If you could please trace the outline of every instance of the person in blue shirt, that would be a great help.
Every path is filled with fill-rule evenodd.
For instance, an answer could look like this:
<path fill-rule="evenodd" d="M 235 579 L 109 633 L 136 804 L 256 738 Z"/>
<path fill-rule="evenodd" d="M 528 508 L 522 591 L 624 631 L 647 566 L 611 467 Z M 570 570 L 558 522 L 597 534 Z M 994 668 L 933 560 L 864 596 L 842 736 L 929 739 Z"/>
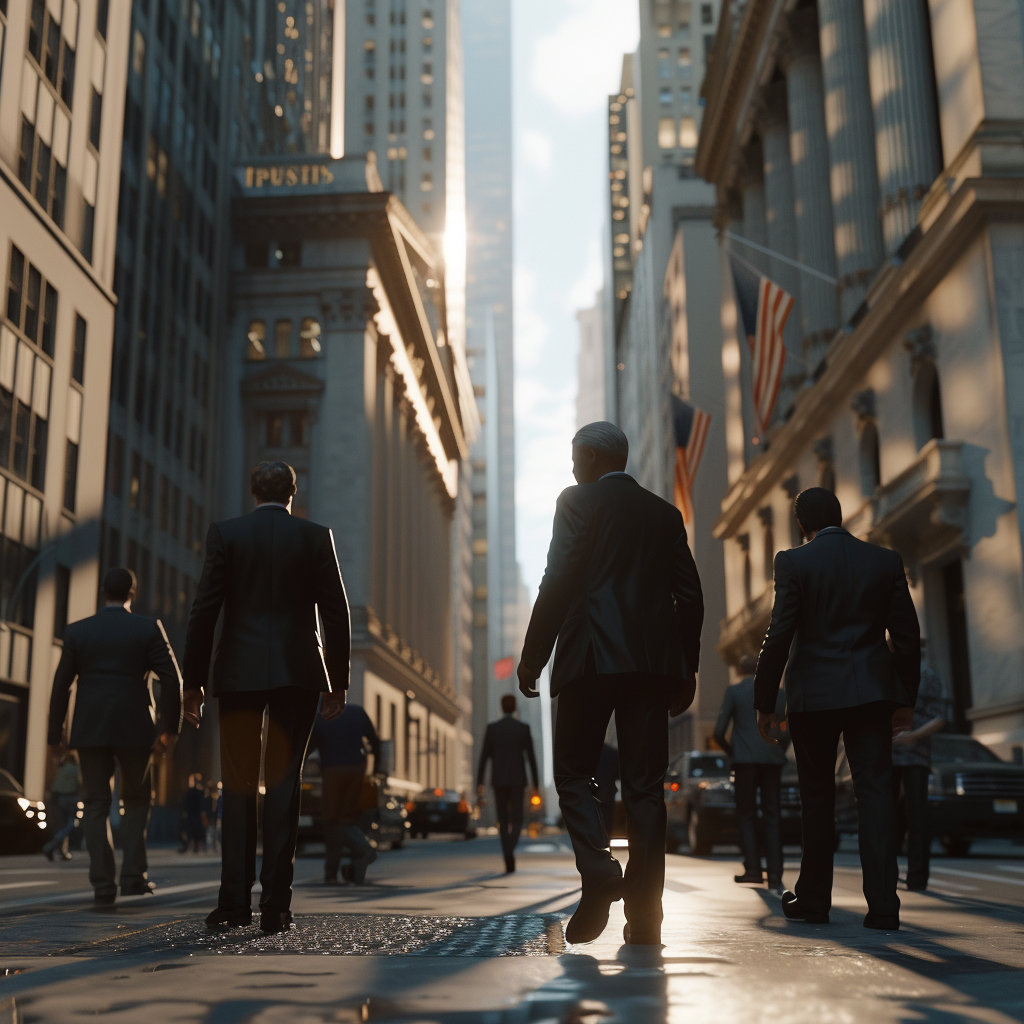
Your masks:
<path fill-rule="evenodd" d="M 372 721 L 360 705 L 348 703 L 340 716 L 329 719 L 318 713 L 311 736 L 309 750 L 317 749 L 320 754 L 322 786 L 322 809 L 325 837 L 325 885 L 338 884 L 338 871 L 343 850 L 347 847 L 352 857 L 352 883 L 364 885 L 367 870 L 376 858 L 376 853 L 359 826 L 362 785 L 366 774 L 368 749 L 373 753 L 376 765 L 379 754 L 379 739 Z"/>

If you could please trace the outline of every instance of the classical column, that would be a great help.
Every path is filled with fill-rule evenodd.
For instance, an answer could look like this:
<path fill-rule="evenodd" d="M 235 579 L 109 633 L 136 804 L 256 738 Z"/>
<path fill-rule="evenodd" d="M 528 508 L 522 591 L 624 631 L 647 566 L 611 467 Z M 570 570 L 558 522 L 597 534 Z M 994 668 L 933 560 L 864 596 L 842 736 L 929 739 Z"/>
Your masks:
<path fill-rule="evenodd" d="M 863 0 L 868 48 L 868 66 L 875 125 L 876 150 L 885 253 L 892 254 L 915 226 L 920 202 L 943 167 L 934 90 L 934 76 L 927 0 Z"/>
<path fill-rule="evenodd" d="M 737 225 L 738 232 L 755 243 L 767 247 L 768 243 L 767 237 L 764 187 L 764 158 L 760 141 L 754 138 L 744 152 L 741 184 L 742 212 L 742 219 Z M 767 269 L 767 258 L 755 250 L 741 246 L 743 257 L 758 268 Z"/>
<path fill-rule="evenodd" d="M 875 149 L 875 133 L 868 70 L 867 46 L 862 0 L 818 0 L 821 68 L 825 99 L 824 107 L 831 169 L 830 177 L 841 322 L 846 323 L 863 301 L 867 286 L 884 257 L 879 208 L 878 174 Z"/>
<path fill-rule="evenodd" d="M 832 277 L 836 276 L 832 209 L 829 182 L 829 158 L 818 42 L 817 14 L 814 8 L 804 8 L 790 18 L 790 46 L 784 61 L 787 80 L 787 100 L 790 134 L 790 152 L 795 199 L 794 210 L 798 261 Z M 802 347 L 809 373 L 819 364 L 838 325 L 838 306 L 835 286 L 806 272 L 798 272 L 802 313 Z"/>
<path fill-rule="evenodd" d="M 790 151 L 790 131 L 787 113 L 786 86 L 784 81 L 776 81 L 764 89 L 764 107 L 760 121 L 763 156 L 764 197 L 767 244 L 770 249 L 792 259 L 797 259 L 797 242 L 794 212 L 794 193 Z M 788 354 L 782 384 L 775 408 L 775 418 L 782 418 L 806 376 L 806 369 L 802 354 L 802 315 L 799 273 L 793 266 L 775 258 L 768 258 L 768 275 L 794 297 L 794 304 L 783 333 Z"/>

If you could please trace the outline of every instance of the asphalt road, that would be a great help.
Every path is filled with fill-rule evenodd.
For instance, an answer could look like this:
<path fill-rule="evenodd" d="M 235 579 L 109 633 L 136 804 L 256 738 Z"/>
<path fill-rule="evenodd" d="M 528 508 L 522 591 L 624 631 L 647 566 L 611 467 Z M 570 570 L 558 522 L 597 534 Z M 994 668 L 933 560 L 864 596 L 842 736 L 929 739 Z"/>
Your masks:
<path fill-rule="evenodd" d="M 299 928 L 283 937 L 261 937 L 256 929 L 209 938 L 201 919 L 216 900 L 218 859 L 158 849 L 150 858 L 157 895 L 124 899 L 111 910 L 93 910 L 84 853 L 70 863 L 50 865 L 42 858 L 4 858 L 0 865 L 0 1024 L 81 1021 L 259 1024 L 368 1021 L 451 1024 L 754 1022 L 861 1023 L 974 1021 L 996 1024 L 1024 1019 L 1024 847 L 984 843 L 970 859 L 935 858 L 931 892 L 903 894 L 902 929 L 894 934 L 865 930 L 856 855 L 850 846 L 838 855 L 832 924 L 813 926 L 785 922 L 777 899 L 764 890 L 734 885 L 735 855 L 669 857 L 663 950 L 621 945 L 621 903 L 615 906 L 605 935 L 589 946 L 565 946 L 561 927 L 580 895 L 571 855 L 563 835 L 523 841 L 516 875 L 504 876 L 496 839 L 419 841 L 379 857 L 367 888 L 323 888 L 320 859 L 309 855 L 296 862 L 295 910 Z M 797 863 L 788 860 L 786 881 L 793 884 Z"/>

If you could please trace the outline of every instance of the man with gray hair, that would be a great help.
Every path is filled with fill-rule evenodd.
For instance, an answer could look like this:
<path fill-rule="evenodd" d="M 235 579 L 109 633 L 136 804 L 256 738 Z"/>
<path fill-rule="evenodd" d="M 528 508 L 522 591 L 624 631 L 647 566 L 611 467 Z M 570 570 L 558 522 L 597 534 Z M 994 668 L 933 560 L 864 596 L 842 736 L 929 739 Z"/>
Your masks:
<path fill-rule="evenodd" d="M 625 472 L 629 445 L 622 431 L 610 422 L 595 422 L 580 429 L 572 441 L 573 474 L 578 484 L 559 495 L 546 569 L 528 628 L 518 672 L 522 693 L 537 697 L 536 681 L 557 642 L 550 692 L 559 698 L 554 741 L 554 773 L 562 815 L 572 841 L 583 886 L 580 905 L 565 929 L 569 943 L 592 941 L 605 929 L 611 902 L 625 899 L 627 943 L 660 944 L 666 824 L 663 783 L 668 763 L 668 717 L 687 710 L 695 694 L 703 612 L 702 591 L 681 515 L 674 506 L 646 490 Z M 626 811 L 630 856 L 624 877 L 612 853 L 593 783 L 610 717 L 614 714 L 618 739 L 622 796 Z"/>

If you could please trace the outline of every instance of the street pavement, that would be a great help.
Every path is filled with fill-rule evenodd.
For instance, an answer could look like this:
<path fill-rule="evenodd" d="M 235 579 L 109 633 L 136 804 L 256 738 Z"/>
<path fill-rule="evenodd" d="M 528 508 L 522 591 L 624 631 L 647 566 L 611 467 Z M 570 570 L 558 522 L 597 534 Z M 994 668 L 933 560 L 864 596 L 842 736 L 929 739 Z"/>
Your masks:
<path fill-rule="evenodd" d="M 84 853 L 69 863 L 51 865 L 42 858 L 4 858 L 0 865 L 0 1024 L 79 1021 L 257 1024 L 377 1021 L 410 1024 L 674 1024 L 770 1022 L 774 1023 L 1024 1022 L 1024 846 L 977 844 L 978 855 L 963 859 L 935 857 L 931 892 L 903 893 L 902 929 L 890 934 L 865 929 L 855 848 L 847 845 L 837 857 L 835 904 L 829 926 L 785 922 L 778 899 L 763 889 L 735 885 L 736 855 L 668 857 L 663 948 L 623 946 L 621 904 L 616 904 L 604 936 L 587 946 L 565 946 L 561 929 L 579 897 L 578 880 L 565 836 L 523 837 L 515 875 L 503 874 L 497 839 L 417 841 L 379 857 L 366 888 L 326 888 L 320 883 L 322 863 L 314 854 L 297 860 L 294 905 L 298 929 L 285 935 L 263 937 L 256 928 L 208 937 L 201 920 L 216 901 L 218 858 L 159 849 L 151 854 L 151 877 L 159 887 L 157 895 L 122 899 L 112 910 L 93 910 Z M 795 882 L 797 861 L 787 860 L 786 882 Z"/>

